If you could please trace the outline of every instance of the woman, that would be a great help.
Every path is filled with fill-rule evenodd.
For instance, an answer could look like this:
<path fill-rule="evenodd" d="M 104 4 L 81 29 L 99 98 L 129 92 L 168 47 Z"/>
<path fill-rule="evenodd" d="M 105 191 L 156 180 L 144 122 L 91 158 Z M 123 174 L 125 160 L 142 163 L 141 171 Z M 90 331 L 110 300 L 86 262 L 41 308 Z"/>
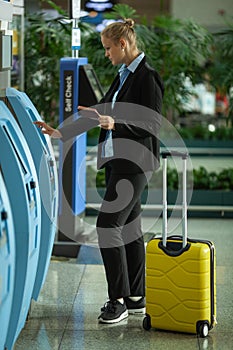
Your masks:
<path fill-rule="evenodd" d="M 122 22 L 115 22 L 106 27 L 101 34 L 101 39 L 105 52 L 105 56 L 110 59 L 113 65 L 122 65 L 110 88 L 96 107 L 96 113 L 95 118 L 87 118 L 81 110 L 81 117 L 70 125 L 64 126 L 57 131 L 41 121 L 35 123 L 42 128 L 42 132 L 65 141 L 98 124 L 101 128 L 98 147 L 98 155 L 97 168 L 105 168 L 106 184 L 106 193 L 97 220 L 98 241 L 105 269 L 108 288 L 109 299 L 101 310 L 99 321 L 103 323 L 115 323 L 127 318 L 129 313 L 145 313 L 145 252 L 144 241 L 141 228 L 141 195 L 154 170 L 159 167 L 159 148 L 158 133 L 161 123 L 161 114 L 163 91 L 163 83 L 157 72 L 147 64 L 145 54 L 138 50 L 133 20 L 128 19 Z"/>

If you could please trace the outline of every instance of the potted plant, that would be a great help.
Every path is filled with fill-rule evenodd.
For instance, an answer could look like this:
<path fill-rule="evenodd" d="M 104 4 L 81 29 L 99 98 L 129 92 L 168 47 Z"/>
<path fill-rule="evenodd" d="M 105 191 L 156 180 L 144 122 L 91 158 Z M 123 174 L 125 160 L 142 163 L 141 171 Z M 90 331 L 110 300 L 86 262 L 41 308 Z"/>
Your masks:
<path fill-rule="evenodd" d="M 32 14 L 26 13 L 25 20 L 25 41 L 24 45 L 25 51 L 25 91 L 31 99 L 40 113 L 46 121 L 50 122 L 52 125 L 57 126 L 59 117 L 59 112 L 60 60 L 63 57 L 71 57 L 71 33 L 72 25 L 67 13 L 58 6 L 52 0 L 44 0 L 58 13 L 57 17 L 49 17 L 43 10 Z M 93 30 L 89 24 L 84 23 L 80 23 L 81 30 L 86 33 Z"/>
<path fill-rule="evenodd" d="M 228 17 L 220 12 L 223 17 L 226 28 L 219 31 L 213 34 L 214 42 L 213 50 L 213 54 L 211 59 L 207 67 L 207 71 L 210 78 L 210 83 L 215 87 L 216 91 L 224 96 L 228 97 L 229 101 L 229 106 L 225 112 L 225 116 L 228 121 L 229 127 L 233 128 L 233 95 L 232 91 L 233 85 L 233 70 L 229 68 L 232 64 L 233 58 L 233 17 Z"/>
<path fill-rule="evenodd" d="M 205 61 L 210 57 L 211 51 L 212 36 L 207 31 L 192 20 L 187 20 L 181 21 L 168 16 L 159 16 L 155 18 L 150 25 L 146 24 L 145 18 L 140 18 L 132 7 L 124 4 L 118 4 L 113 6 L 113 10 L 105 17 L 117 20 L 130 17 L 134 19 L 136 23 L 135 28 L 141 49 L 145 51 L 149 62 L 161 75 L 164 81 L 165 87 L 165 93 L 163 107 L 163 114 L 175 123 L 176 114 L 181 110 L 181 102 L 180 95 L 184 95 L 189 93 L 185 85 L 185 76 L 189 76 L 194 81 L 199 79 L 201 70 Z M 103 87 L 107 87 L 112 79 L 117 70 L 117 67 L 113 67 L 109 61 L 104 57 L 99 32 L 93 32 L 85 38 L 81 52 L 84 52 L 95 69 Z"/>

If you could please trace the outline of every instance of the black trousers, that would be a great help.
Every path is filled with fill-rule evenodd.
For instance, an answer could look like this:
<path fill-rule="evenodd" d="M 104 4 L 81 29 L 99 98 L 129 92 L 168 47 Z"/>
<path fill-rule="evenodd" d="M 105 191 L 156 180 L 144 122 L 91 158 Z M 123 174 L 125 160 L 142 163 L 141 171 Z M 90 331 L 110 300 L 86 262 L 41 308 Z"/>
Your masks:
<path fill-rule="evenodd" d="M 145 250 L 144 241 L 141 228 L 141 195 L 153 172 L 130 174 L 119 174 L 113 173 L 110 167 L 106 167 L 106 191 L 100 211 L 97 220 L 97 229 L 99 245 L 105 269 L 106 277 L 108 285 L 108 292 L 110 300 L 128 296 L 145 296 Z"/>

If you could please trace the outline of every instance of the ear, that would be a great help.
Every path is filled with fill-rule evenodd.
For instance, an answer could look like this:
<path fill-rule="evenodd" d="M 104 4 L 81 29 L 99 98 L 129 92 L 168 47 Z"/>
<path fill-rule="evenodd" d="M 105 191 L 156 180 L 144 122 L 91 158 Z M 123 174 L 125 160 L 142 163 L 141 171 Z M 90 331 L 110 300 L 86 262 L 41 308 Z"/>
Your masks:
<path fill-rule="evenodd" d="M 123 38 L 122 37 L 119 41 L 120 43 L 121 49 L 125 49 L 126 47 L 126 40 Z"/>

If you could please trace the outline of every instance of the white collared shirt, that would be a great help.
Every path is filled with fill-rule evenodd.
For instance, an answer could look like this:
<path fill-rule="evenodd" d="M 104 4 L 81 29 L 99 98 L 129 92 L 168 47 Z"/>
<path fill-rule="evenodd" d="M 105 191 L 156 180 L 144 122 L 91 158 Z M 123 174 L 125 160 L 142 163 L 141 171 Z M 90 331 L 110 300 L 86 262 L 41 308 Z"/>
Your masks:
<path fill-rule="evenodd" d="M 120 90 L 127 78 L 130 73 L 134 73 L 140 63 L 144 57 L 145 55 L 143 51 L 142 53 L 135 58 L 130 64 L 128 67 L 124 64 L 120 67 L 119 71 L 118 71 L 120 75 L 120 84 L 118 89 L 115 93 L 112 100 L 112 110 L 114 107 L 114 105 L 116 101 L 117 96 Z M 102 146 L 102 155 L 100 155 L 104 158 L 107 157 L 111 157 L 114 155 L 112 137 L 112 130 L 108 130 L 106 134 L 106 138 Z M 124 72 L 127 67 L 127 71 L 123 79 L 122 81 L 121 76 Z"/>

